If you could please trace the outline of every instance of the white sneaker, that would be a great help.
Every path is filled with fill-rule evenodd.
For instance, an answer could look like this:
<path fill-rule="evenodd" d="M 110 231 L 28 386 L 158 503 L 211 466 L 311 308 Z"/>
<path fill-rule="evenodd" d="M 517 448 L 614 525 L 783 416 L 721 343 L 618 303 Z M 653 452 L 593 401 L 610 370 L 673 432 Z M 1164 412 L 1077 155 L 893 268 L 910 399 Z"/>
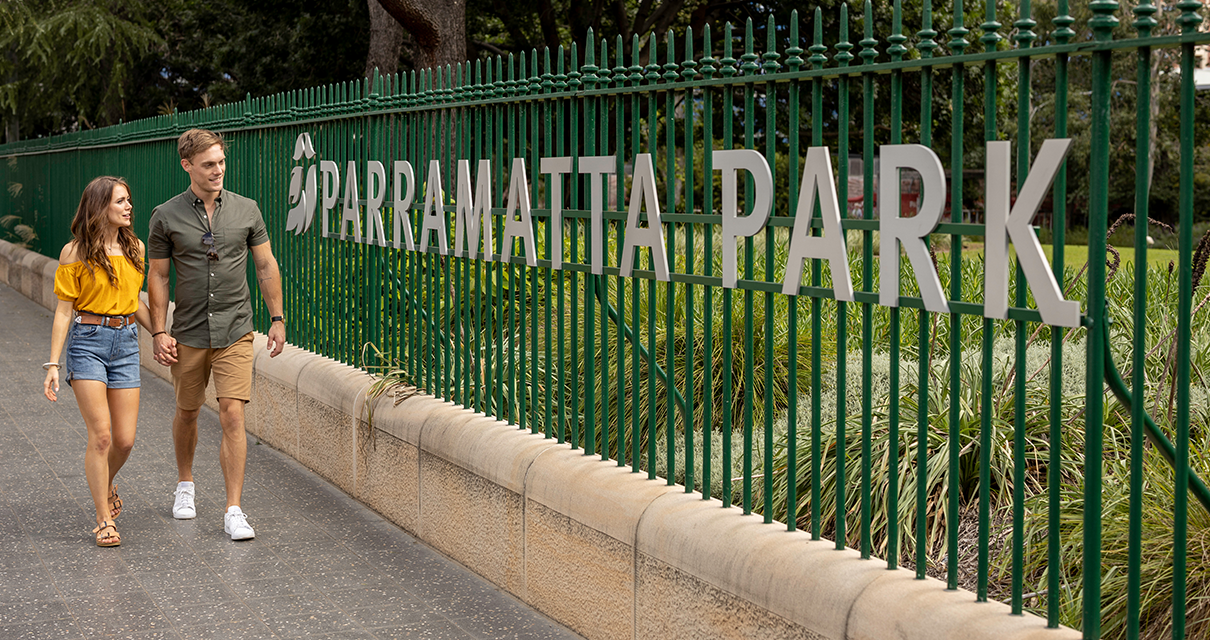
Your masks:
<path fill-rule="evenodd" d="M 232 540 L 242 540 L 254 538 L 255 534 L 253 528 L 247 523 L 247 517 L 238 506 L 231 506 L 226 513 L 224 517 L 224 531 L 230 535 Z"/>
<path fill-rule="evenodd" d="M 179 482 L 175 493 L 175 500 L 172 512 L 174 518 L 179 519 L 191 519 L 196 516 L 195 503 L 194 505 L 195 486 L 193 482 Z"/>

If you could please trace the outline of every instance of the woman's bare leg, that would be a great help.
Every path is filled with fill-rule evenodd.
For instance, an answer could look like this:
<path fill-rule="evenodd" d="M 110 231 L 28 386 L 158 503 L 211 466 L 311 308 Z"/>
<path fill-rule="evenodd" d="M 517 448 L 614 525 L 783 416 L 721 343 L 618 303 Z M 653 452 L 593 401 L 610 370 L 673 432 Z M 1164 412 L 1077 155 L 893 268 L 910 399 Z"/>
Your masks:
<path fill-rule="evenodd" d="M 112 441 L 111 428 L 111 417 L 108 394 L 108 390 L 103 382 L 91 380 L 75 380 L 72 385 L 75 397 L 88 432 L 88 441 L 85 457 L 85 471 L 96 512 L 96 521 L 98 525 L 110 518 L 108 495 L 110 483 L 109 460 Z"/>
<path fill-rule="evenodd" d="M 106 488 L 107 497 L 112 486 L 114 477 L 126 462 L 134 444 L 139 408 L 140 388 L 129 389 L 107 389 L 107 395 L 111 425 L 111 444 L 108 454 L 108 484 Z"/>

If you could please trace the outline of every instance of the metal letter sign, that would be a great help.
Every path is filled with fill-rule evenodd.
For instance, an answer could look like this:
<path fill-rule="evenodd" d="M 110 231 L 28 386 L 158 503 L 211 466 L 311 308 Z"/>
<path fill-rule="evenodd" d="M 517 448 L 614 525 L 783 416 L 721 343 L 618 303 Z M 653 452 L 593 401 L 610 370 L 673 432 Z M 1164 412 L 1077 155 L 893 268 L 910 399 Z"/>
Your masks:
<path fill-rule="evenodd" d="M 1072 142 L 1068 139 L 1046 140 L 1011 207 L 1010 143 L 994 141 L 987 145 L 985 317 L 1005 319 L 1008 311 L 1009 243 L 1013 244 L 1044 323 L 1069 327 L 1080 325 L 1079 302 L 1065 300 L 1030 224 L 1061 167 Z M 948 313 L 949 305 L 924 241 L 938 227 L 945 209 L 946 179 L 938 156 L 922 145 L 885 145 L 880 148 L 879 198 L 881 258 L 879 303 L 886 306 L 899 306 L 901 250 L 911 262 L 926 310 Z M 317 205 L 321 211 L 321 237 L 388 246 L 383 216 L 388 174 L 382 161 L 365 162 L 366 200 L 359 199 L 358 166 L 350 161 L 342 175 L 336 162 L 321 160 L 317 166 L 294 166 L 289 183 L 287 230 L 299 235 L 310 229 Z M 514 157 L 509 173 L 501 255 L 493 254 L 491 160 L 478 160 L 473 190 L 470 160 L 460 158 L 456 164 L 455 234 L 452 255 L 510 262 L 520 240 L 526 265 L 538 266 L 526 161 Z M 782 287 L 784 295 L 798 294 L 806 259 L 828 260 L 835 300 L 853 301 L 854 294 L 831 155 L 825 146 L 807 150 Z M 774 197 L 774 180 L 765 156 L 754 149 L 715 150 L 712 165 L 721 173 L 722 285 L 731 289 L 738 285 L 738 240 L 757 235 L 768 223 Z M 590 267 L 594 274 L 603 274 L 608 260 L 603 243 L 606 179 L 617 171 L 616 156 L 587 156 L 574 163 L 572 157 L 548 157 L 539 159 L 539 174 L 546 176 L 550 196 L 551 268 L 564 267 L 564 181 L 574 169 L 589 177 Z M 651 154 L 636 154 L 618 273 L 626 278 L 644 264 L 639 248 L 647 248 L 656 280 L 671 280 Z M 450 255 L 440 162 L 431 159 L 423 190 L 420 250 Z M 395 160 L 390 173 L 392 247 L 416 251 L 410 215 L 417 187 L 411 163 Z M 916 216 L 902 216 L 899 173 L 908 168 L 921 174 L 922 201 Z M 751 176 L 755 187 L 751 211 L 743 216 L 737 200 L 741 172 Z M 293 159 L 306 163 L 318 157 L 307 132 L 295 141 Z M 813 212 L 818 204 L 823 228 L 822 236 L 812 236 Z M 343 203 L 337 231 L 331 228 L 328 212 Z"/>

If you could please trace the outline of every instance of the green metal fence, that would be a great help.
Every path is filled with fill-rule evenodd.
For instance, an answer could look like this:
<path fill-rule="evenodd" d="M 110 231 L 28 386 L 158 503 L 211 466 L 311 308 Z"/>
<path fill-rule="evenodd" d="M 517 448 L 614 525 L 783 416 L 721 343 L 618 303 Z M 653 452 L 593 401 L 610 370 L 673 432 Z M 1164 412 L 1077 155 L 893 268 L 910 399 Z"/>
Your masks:
<path fill-rule="evenodd" d="M 152 207 L 188 185 L 176 168 L 175 137 L 192 126 L 221 130 L 229 140 L 227 188 L 259 200 L 283 271 L 291 343 L 358 366 L 369 342 L 397 361 L 413 383 L 431 393 L 669 482 L 851 547 L 988 598 L 1082 629 L 1085 637 L 1202 637 L 1210 631 L 1206 552 L 1210 494 L 1189 465 L 1207 436 L 1205 394 L 1207 312 L 1199 286 L 1209 247 L 1194 248 L 1194 45 L 1209 43 L 1194 0 L 1174 4 L 1180 34 L 1153 36 L 1155 5 L 1092 1 L 1084 24 L 1059 0 L 1039 26 L 1027 0 L 1015 6 L 987 4 L 973 34 L 961 0 L 937 11 L 925 0 L 910 31 L 899 4 L 792 17 L 790 22 L 606 41 L 539 52 L 296 92 L 0 147 L 0 173 L 9 191 L 0 211 L 33 227 L 35 247 L 50 256 L 69 238 L 68 223 L 84 183 L 99 173 L 130 179 L 142 236 Z M 1080 303 L 1078 327 L 1048 326 L 1021 264 L 1009 274 L 1012 302 L 1005 314 L 990 313 L 984 282 L 994 254 L 976 247 L 989 232 L 994 176 L 989 141 L 1013 142 L 1016 186 L 1040 163 L 1042 139 L 1067 139 L 1072 116 L 1090 131 L 1085 177 L 1060 169 L 1049 187 L 1050 267 L 1065 299 Z M 1179 266 L 1149 268 L 1147 256 L 1151 73 L 1157 50 L 1180 49 L 1180 183 Z M 943 220 L 926 230 L 928 260 L 910 259 L 878 287 L 882 267 L 893 178 L 876 187 L 876 165 L 908 142 L 930 148 L 947 166 L 944 198 L 918 173 L 895 174 L 901 186 L 923 181 L 922 192 L 897 199 L 909 208 L 944 199 Z M 1128 133 L 1137 139 L 1134 273 L 1108 262 L 1109 180 L 1126 180 L 1123 167 L 1109 167 L 1110 143 Z M 1114 56 L 1137 59 L 1135 132 L 1113 129 Z M 1065 258 L 1069 208 L 1080 201 L 1088 226 L 1088 261 Z M 769 174 L 715 170 L 733 148 L 759 151 Z M 834 271 L 819 240 L 841 246 L 845 268 Z M 928 300 L 931 268 L 946 302 L 940 314 Z M 790 257 L 803 237 L 817 240 L 803 265 Z M 1076 176 L 1088 184 L 1086 202 L 1067 191 Z M 838 205 L 842 234 L 829 229 L 828 206 Z M 885 282 L 903 283 L 888 307 Z M 1038 119 L 1041 93 L 1054 118 Z M 475 206 L 490 212 L 476 229 Z M 1068 100 L 1088 93 L 1078 110 Z"/>

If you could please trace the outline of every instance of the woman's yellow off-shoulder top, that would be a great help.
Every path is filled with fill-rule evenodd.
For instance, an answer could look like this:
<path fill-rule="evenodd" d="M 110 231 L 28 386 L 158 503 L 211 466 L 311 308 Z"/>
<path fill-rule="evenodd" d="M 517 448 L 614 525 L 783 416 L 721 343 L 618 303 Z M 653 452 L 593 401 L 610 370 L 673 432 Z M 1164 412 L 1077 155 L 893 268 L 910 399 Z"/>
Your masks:
<path fill-rule="evenodd" d="M 137 310 L 139 292 L 142 287 L 144 276 L 126 256 L 109 256 L 118 280 L 116 286 L 110 283 L 108 276 L 103 270 L 89 267 L 81 261 L 59 266 L 56 271 L 54 289 L 59 300 L 71 301 L 75 309 L 96 315 L 121 316 L 132 314 Z"/>

